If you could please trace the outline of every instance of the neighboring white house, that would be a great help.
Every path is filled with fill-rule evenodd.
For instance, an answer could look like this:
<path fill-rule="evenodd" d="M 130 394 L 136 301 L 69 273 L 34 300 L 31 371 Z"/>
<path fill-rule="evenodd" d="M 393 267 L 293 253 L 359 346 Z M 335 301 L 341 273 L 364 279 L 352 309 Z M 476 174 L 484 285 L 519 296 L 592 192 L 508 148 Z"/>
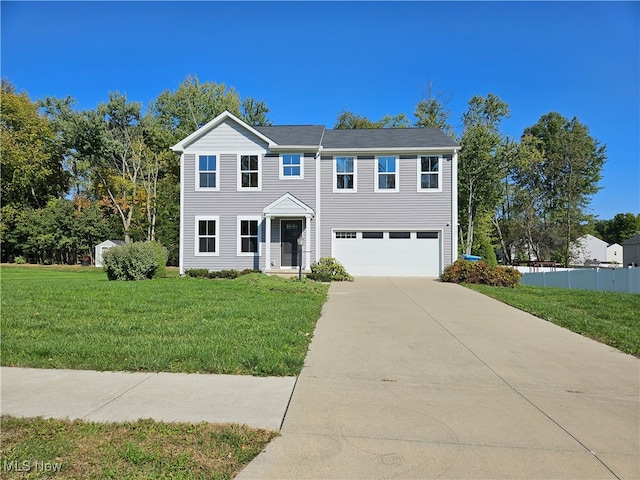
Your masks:
<path fill-rule="evenodd" d="M 205 268 L 212 270 L 253 268 L 269 272 L 304 268 L 323 257 L 336 257 L 353 276 L 415 276 L 436 277 L 457 258 L 457 153 L 460 147 L 437 128 L 333 130 L 320 125 L 252 126 L 225 111 L 171 148 L 181 156 L 180 274 L 186 269 Z"/>
<path fill-rule="evenodd" d="M 615 262 L 623 266 L 623 246 L 617 243 L 614 243 L 607 246 L 606 261 L 610 263 Z"/>
<path fill-rule="evenodd" d="M 572 249 L 574 254 L 572 264 L 577 266 L 580 265 L 609 262 L 615 262 L 622 264 L 623 253 L 622 246 L 615 243 L 610 245 L 606 242 L 592 235 L 588 234 L 580 237 L 576 240 Z"/>
<path fill-rule="evenodd" d="M 120 240 L 107 240 L 95 246 L 95 267 L 102 267 L 102 258 L 104 251 L 108 250 L 108 249 L 118 245 L 124 245 L 124 242 Z"/>
<path fill-rule="evenodd" d="M 572 249 L 574 254 L 572 264 L 575 265 L 583 265 L 588 262 L 602 262 L 606 261 L 608 244 L 604 241 L 592 235 L 588 234 L 578 238 L 575 242 Z"/>

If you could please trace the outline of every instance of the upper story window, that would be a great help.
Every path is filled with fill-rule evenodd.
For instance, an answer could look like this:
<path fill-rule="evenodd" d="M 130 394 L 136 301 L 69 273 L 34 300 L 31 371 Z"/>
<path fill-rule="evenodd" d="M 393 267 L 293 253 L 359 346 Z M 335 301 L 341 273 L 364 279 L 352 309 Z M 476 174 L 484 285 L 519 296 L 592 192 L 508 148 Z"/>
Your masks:
<path fill-rule="evenodd" d="M 280 158 L 281 159 L 280 172 L 280 179 L 285 179 L 304 178 L 303 154 L 282 154 Z"/>
<path fill-rule="evenodd" d="M 420 156 L 418 163 L 418 191 L 441 191 L 440 170 L 441 158 L 438 156 Z"/>
<path fill-rule="evenodd" d="M 197 189 L 219 190 L 218 181 L 218 170 L 217 155 L 198 155 L 198 178 Z"/>
<path fill-rule="evenodd" d="M 260 160 L 260 156 L 256 154 L 257 155 L 240 155 L 238 182 L 238 189 L 257 190 L 261 190 L 261 179 Z"/>
<path fill-rule="evenodd" d="M 398 159 L 394 156 L 386 156 L 382 157 L 377 157 L 376 182 L 375 185 L 375 191 L 398 191 L 399 184 L 398 179 Z"/>
<path fill-rule="evenodd" d="M 196 255 L 209 255 L 218 256 L 219 254 L 218 244 L 219 238 L 219 216 L 213 216 L 209 217 L 196 216 L 195 219 L 196 233 L 195 237 L 196 241 Z"/>
<path fill-rule="evenodd" d="M 356 183 L 357 167 L 355 157 L 334 157 L 334 185 L 333 192 L 353 192 L 357 191 Z"/>

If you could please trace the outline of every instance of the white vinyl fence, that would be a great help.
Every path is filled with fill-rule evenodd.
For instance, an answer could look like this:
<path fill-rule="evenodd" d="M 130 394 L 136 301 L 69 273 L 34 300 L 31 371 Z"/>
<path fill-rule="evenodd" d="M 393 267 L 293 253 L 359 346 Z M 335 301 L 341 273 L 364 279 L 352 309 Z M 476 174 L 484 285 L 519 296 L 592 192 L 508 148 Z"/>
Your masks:
<path fill-rule="evenodd" d="M 579 269 L 563 271 L 528 273 L 524 273 L 522 277 L 522 285 L 554 287 L 575 289 L 590 290 L 613 291 L 640 294 L 640 268 L 618 268 L 616 269 Z"/>

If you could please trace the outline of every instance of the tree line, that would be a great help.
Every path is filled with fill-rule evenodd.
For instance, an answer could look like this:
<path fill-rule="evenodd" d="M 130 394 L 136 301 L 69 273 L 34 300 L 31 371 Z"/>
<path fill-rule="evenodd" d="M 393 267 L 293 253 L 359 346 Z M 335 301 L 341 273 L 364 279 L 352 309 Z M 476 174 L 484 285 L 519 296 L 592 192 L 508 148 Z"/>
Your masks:
<path fill-rule="evenodd" d="M 2 262 L 20 256 L 37 263 L 76 263 L 81 256 L 93 256 L 93 246 L 108 238 L 129 241 L 156 240 L 169 249 L 169 264 L 178 263 L 179 222 L 179 157 L 168 148 L 227 109 L 252 126 L 270 125 L 269 110 L 264 101 L 241 96 L 234 88 L 188 76 L 174 91 L 165 90 L 146 108 L 116 91 L 94 109 L 78 110 L 73 97 L 32 100 L 8 81 L 3 79 L 0 110 L 1 144 L 1 212 L 0 235 Z M 346 110 L 338 114 L 334 128 L 379 128 L 438 127 L 459 143 L 459 198 L 460 252 L 478 254 L 494 262 L 496 250 L 506 264 L 533 258 L 569 262 L 571 241 L 584 233 L 594 232 L 606 240 L 638 229 L 639 216 L 620 214 L 610 221 L 596 221 L 588 212 L 589 201 L 596 192 L 606 158 L 605 147 L 589 135 L 589 129 L 576 118 L 568 119 L 554 111 L 541 117 L 536 124 L 526 128 L 519 139 L 507 138 L 500 130 L 500 124 L 510 113 L 508 104 L 495 95 L 473 96 L 461 118 L 461 132 L 452 127 L 448 100 L 428 86 L 428 95 L 416 104 L 413 122 L 403 113 L 373 120 Z"/>

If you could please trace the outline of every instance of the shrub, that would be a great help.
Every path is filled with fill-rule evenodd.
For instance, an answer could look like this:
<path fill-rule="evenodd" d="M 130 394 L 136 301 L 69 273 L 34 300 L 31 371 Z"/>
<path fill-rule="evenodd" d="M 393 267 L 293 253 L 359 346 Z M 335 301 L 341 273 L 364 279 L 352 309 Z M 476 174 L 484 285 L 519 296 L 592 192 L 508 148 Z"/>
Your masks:
<path fill-rule="evenodd" d="M 445 282 L 481 284 L 493 286 L 514 287 L 520 283 L 521 273 L 514 268 L 498 266 L 492 267 L 483 261 L 474 262 L 463 260 L 458 260 L 446 268 L 441 276 L 441 280 Z"/>
<path fill-rule="evenodd" d="M 189 269 L 185 270 L 185 275 L 192 277 L 209 278 L 234 279 L 239 277 L 245 275 L 252 273 L 260 273 L 259 270 L 246 269 L 241 271 L 236 270 L 232 270 L 210 271 L 204 267 L 200 269 Z"/>
<path fill-rule="evenodd" d="M 162 247 L 154 242 L 136 242 L 113 247 L 103 253 L 103 268 L 110 280 L 140 280 L 153 278 L 162 264 L 166 268 L 166 255 Z"/>
<path fill-rule="evenodd" d="M 353 281 L 353 277 L 347 273 L 343 265 L 335 259 L 331 257 L 323 257 L 317 262 L 312 263 L 310 267 L 312 273 L 305 275 L 309 278 L 313 280 L 325 282 L 336 281 Z"/>
<path fill-rule="evenodd" d="M 15 263 L 18 264 L 25 264 L 26 262 L 25 258 L 22 256 L 17 256 L 15 259 Z"/>
<path fill-rule="evenodd" d="M 205 268 L 202 268 L 198 269 L 186 269 L 184 274 L 190 277 L 202 278 L 206 278 L 209 274 L 209 270 Z"/>
<path fill-rule="evenodd" d="M 167 276 L 167 271 L 166 267 L 168 258 L 168 251 L 161 243 L 154 241 L 150 244 L 155 248 L 158 261 L 158 266 L 153 275 L 153 278 L 163 278 Z"/>

